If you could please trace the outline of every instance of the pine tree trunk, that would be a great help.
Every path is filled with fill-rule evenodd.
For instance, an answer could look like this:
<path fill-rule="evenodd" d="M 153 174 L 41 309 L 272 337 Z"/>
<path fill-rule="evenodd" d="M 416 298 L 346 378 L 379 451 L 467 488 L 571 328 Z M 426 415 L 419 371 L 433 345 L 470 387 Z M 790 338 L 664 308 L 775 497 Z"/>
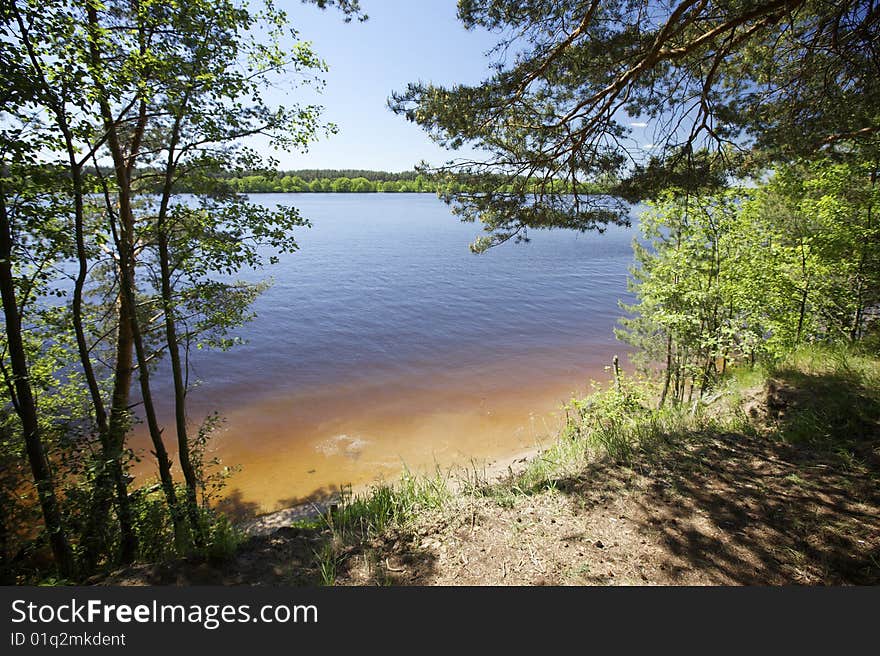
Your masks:
<path fill-rule="evenodd" d="M 98 83 L 99 96 L 98 100 L 106 134 L 108 148 L 112 157 L 118 192 L 118 225 L 113 228 L 119 262 L 120 286 L 120 331 L 129 330 L 138 364 L 140 386 L 149 432 L 160 471 L 160 479 L 174 527 L 175 541 L 178 550 L 184 551 L 186 545 L 185 532 L 177 501 L 170 461 L 156 416 L 149 380 L 148 362 L 136 311 L 135 253 L 135 230 L 132 203 L 131 173 L 134 168 L 146 124 L 146 103 L 141 99 L 137 121 L 131 129 L 127 151 L 123 148 L 106 93 L 102 85 Z M 92 64 L 97 71 L 102 70 L 104 64 L 100 50 L 100 28 L 96 6 L 88 3 L 86 11 L 89 33 L 89 47 Z"/>
<path fill-rule="evenodd" d="M 120 562 L 132 563 L 137 554 L 137 543 L 127 486 L 121 461 L 125 435 L 124 429 L 113 434 L 93 367 L 83 324 L 83 292 L 88 270 L 88 263 L 84 238 L 84 216 L 81 169 L 76 163 L 71 152 L 71 169 L 73 176 L 75 203 L 75 234 L 78 268 L 73 297 L 73 322 L 79 356 L 92 402 L 101 448 L 101 462 L 96 477 L 94 494 L 83 540 L 83 565 L 87 571 L 93 569 L 105 547 L 103 535 L 111 499 L 115 495 L 120 531 Z M 131 376 L 131 340 L 120 330 L 117 343 L 117 356 L 120 351 L 128 354 L 115 362 L 115 387 L 111 412 L 114 417 L 127 413 Z"/>
<path fill-rule="evenodd" d="M 670 333 L 667 337 L 666 352 L 666 362 L 664 382 L 660 400 L 658 405 L 658 409 L 662 409 L 666 399 L 670 385 L 672 364 L 672 337 Z"/>

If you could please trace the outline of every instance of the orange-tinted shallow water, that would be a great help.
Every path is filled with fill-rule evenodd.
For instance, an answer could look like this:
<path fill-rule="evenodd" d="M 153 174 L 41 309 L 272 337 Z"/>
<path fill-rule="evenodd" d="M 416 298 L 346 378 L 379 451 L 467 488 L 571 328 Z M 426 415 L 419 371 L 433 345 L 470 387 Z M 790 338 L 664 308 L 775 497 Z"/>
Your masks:
<path fill-rule="evenodd" d="M 608 378 L 601 363 L 580 357 L 578 367 L 561 365 L 548 368 L 547 353 L 532 358 L 445 373 L 430 372 L 415 379 L 388 380 L 372 385 L 339 385 L 284 397 L 269 398 L 227 411 L 224 423 L 211 442 L 210 455 L 242 468 L 230 479 L 225 493 L 228 509 L 244 514 L 265 512 L 320 498 L 344 486 L 361 487 L 380 480 L 393 481 L 406 470 L 425 473 L 457 466 L 475 466 L 481 469 L 492 460 L 517 454 L 552 441 L 562 423 L 562 405 L 575 393 L 587 391 L 589 380 Z M 155 470 L 152 458 L 145 458 L 135 472 L 148 477 Z M 149 441 L 141 431 L 134 444 L 146 450 Z"/>
<path fill-rule="evenodd" d="M 192 374 L 204 382 L 190 393 L 191 432 L 208 413 L 219 411 L 226 420 L 210 442 L 210 454 L 240 468 L 226 487 L 227 508 L 242 513 L 266 512 L 316 498 L 342 486 L 362 487 L 376 480 L 394 480 L 405 470 L 425 471 L 457 465 L 482 464 L 531 449 L 553 438 L 561 424 L 561 406 L 575 392 L 584 393 L 591 379 L 608 380 L 604 368 L 622 347 L 612 336 L 620 299 L 625 299 L 631 232 L 620 228 L 605 235 L 582 235 L 561 231 L 536 235 L 532 243 L 474 256 L 466 250 L 476 228 L 459 224 L 436 198 L 405 195 L 266 195 L 260 202 L 292 202 L 314 221 L 314 229 L 298 236 L 302 251 L 284 259 L 274 271 L 275 285 L 256 303 L 257 318 L 239 332 L 249 344 L 223 353 L 197 353 Z M 154 458 L 146 456 L 134 472 L 141 477 L 155 475 Z M 156 390 L 165 418 L 171 417 L 168 390 Z M 149 442 L 141 429 L 131 444 L 143 454 Z M 175 431 L 165 429 L 167 442 Z"/>

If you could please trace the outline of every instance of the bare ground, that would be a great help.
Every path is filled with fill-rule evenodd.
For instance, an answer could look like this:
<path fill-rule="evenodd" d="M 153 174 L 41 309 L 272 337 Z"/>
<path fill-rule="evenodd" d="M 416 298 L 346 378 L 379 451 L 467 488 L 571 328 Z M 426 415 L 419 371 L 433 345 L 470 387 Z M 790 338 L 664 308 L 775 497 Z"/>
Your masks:
<path fill-rule="evenodd" d="M 880 582 L 880 499 L 876 477 L 858 471 L 841 469 L 840 464 L 782 444 L 724 434 L 708 440 L 675 447 L 675 451 L 633 468 L 598 462 L 578 476 L 557 481 L 556 490 L 502 499 L 471 499 L 453 516 L 428 518 L 413 533 L 391 536 L 369 557 L 355 558 L 340 582 L 355 584 L 385 583 L 441 585 L 550 585 L 619 584 L 627 585 L 806 584 L 875 584 Z"/>

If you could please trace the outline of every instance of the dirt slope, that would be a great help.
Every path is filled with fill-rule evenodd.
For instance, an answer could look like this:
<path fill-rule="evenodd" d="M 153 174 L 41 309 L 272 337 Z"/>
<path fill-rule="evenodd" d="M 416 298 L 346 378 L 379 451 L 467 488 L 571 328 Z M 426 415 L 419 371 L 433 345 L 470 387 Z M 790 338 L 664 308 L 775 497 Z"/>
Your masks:
<path fill-rule="evenodd" d="M 559 480 L 555 491 L 501 498 L 470 499 L 454 516 L 428 518 L 412 533 L 388 538 L 372 558 L 357 558 L 340 582 L 358 584 L 385 582 L 434 585 L 651 584 L 875 584 L 880 582 L 880 490 L 875 472 L 843 468 L 841 463 L 795 447 L 757 437 L 726 435 L 668 448 L 641 465 L 629 468 L 599 462 L 575 478 Z"/>

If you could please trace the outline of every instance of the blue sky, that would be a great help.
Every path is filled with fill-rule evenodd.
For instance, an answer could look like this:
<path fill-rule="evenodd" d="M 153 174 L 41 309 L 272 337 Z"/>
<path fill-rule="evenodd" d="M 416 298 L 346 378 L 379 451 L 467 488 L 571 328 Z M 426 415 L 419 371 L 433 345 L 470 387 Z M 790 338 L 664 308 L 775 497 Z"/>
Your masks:
<path fill-rule="evenodd" d="M 369 21 L 344 23 L 338 11 L 319 9 L 296 0 L 282 0 L 276 4 L 287 11 L 302 40 L 311 41 L 317 54 L 327 62 L 331 70 L 325 75 L 326 86 L 320 95 L 303 88 L 295 90 L 288 100 L 319 103 L 325 107 L 324 118 L 337 124 L 339 133 L 312 145 L 308 153 L 273 153 L 282 169 L 317 168 L 357 168 L 396 171 L 409 170 L 422 159 L 438 165 L 453 156 L 435 145 L 420 128 L 387 110 L 386 102 L 392 91 L 403 89 L 407 83 L 420 80 L 438 83 L 476 83 L 487 77 L 489 60 L 483 54 L 497 42 L 495 36 L 486 32 L 467 31 L 456 19 L 456 0 L 361 0 L 361 5 L 369 16 Z M 285 97 L 280 94 L 273 99 L 284 105 Z"/>

